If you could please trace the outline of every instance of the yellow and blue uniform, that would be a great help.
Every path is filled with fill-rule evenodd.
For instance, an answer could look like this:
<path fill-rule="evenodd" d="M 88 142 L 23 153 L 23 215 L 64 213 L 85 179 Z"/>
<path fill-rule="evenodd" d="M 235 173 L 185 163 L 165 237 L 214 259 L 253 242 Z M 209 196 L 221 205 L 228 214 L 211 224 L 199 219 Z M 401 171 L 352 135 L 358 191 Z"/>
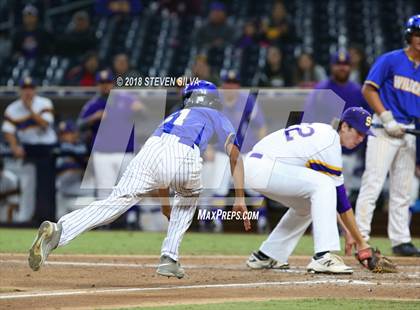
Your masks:
<path fill-rule="evenodd" d="M 391 111 L 394 117 L 399 123 L 408 124 L 413 123 L 415 119 L 420 117 L 420 66 L 416 65 L 414 61 L 406 53 L 402 48 L 385 54 L 378 58 L 369 73 L 365 83 L 371 85 L 377 89 L 382 102 L 384 106 L 387 110 Z"/>

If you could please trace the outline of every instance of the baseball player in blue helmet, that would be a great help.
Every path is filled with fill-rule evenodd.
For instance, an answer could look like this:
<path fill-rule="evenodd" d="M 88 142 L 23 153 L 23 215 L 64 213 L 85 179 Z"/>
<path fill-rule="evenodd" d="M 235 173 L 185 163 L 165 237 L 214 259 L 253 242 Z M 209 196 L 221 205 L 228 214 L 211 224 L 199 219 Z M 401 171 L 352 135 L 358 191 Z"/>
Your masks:
<path fill-rule="evenodd" d="M 356 205 L 356 220 L 364 238 L 368 240 L 370 236 L 372 220 L 376 203 L 388 174 L 390 183 L 390 195 L 388 217 L 388 233 L 394 255 L 409 256 L 418 256 L 420 252 L 412 242 L 409 227 L 409 211 L 411 184 L 414 179 L 416 145 L 414 136 L 405 133 L 405 129 L 414 129 L 416 120 L 420 117 L 420 69 L 420 15 L 418 14 L 408 19 L 405 31 L 405 38 L 408 44 L 406 48 L 390 51 L 379 57 L 372 66 L 364 84 L 362 92 L 366 100 L 374 111 L 373 122 L 373 131 L 377 137 L 369 137 L 367 143 L 365 171 L 362 177 L 362 183 Z"/>
<path fill-rule="evenodd" d="M 420 35 L 420 14 L 410 17 L 409 20 L 407 22 L 405 29 L 405 36 L 406 40 L 410 45 L 412 35 Z"/>
<path fill-rule="evenodd" d="M 187 85 L 184 89 L 182 93 L 183 102 L 185 107 L 192 107 L 196 106 L 209 107 L 214 109 L 221 110 L 222 106 L 220 95 L 217 89 L 216 85 L 208 81 L 202 80 L 197 81 L 199 82 L 194 82 Z"/>
<path fill-rule="evenodd" d="M 213 136 L 217 136 L 229 156 L 235 188 L 235 200 L 233 209 L 242 214 L 247 211 L 244 196 L 244 171 L 234 128 L 230 121 L 217 109 L 220 104 L 217 88 L 211 83 L 204 80 L 187 86 L 184 91 L 184 108 L 171 114 L 159 125 L 127 168 L 117 185 L 106 199 L 95 201 L 86 207 L 67 214 L 59 219 L 58 223 L 46 221 L 42 223 L 29 253 L 29 265 L 34 271 L 39 270 L 53 249 L 65 245 L 82 233 L 96 227 L 112 222 L 145 197 L 153 195 L 161 198 L 163 212 L 169 220 L 167 236 L 162 245 L 160 263 L 157 270 L 158 275 L 180 278 L 184 277 L 184 271 L 179 262 L 179 248 L 182 238 L 192 222 L 199 196 L 202 190 L 201 178 L 202 166 L 202 155 Z M 251 229 L 249 217 L 243 216 L 245 230 Z M 175 192 L 174 202 L 171 207 L 169 200 L 169 188 Z"/>

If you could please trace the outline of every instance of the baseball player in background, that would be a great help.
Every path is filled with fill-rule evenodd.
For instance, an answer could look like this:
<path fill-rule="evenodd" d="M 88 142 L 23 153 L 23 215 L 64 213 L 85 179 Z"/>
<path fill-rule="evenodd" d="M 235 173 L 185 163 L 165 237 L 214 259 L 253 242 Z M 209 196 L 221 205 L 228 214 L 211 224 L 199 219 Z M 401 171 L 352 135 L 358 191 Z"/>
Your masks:
<path fill-rule="evenodd" d="M 71 120 L 67 120 L 59 123 L 58 128 L 60 154 L 57 158 L 56 163 L 56 183 L 57 219 L 72 211 L 82 207 L 78 200 L 83 199 L 84 207 L 94 200 L 94 190 L 81 188 L 83 176 L 86 166 L 88 154 L 86 145 L 79 140 L 79 135 L 75 123 Z"/>
<path fill-rule="evenodd" d="M 182 238 L 192 221 L 201 189 L 201 175 L 202 161 L 201 154 L 214 134 L 224 143 L 226 152 L 229 154 L 232 174 L 234 179 L 236 194 L 234 205 L 234 210 L 242 213 L 247 211 L 243 190 L 243 165 L 237 145 L 234 127 L 220 111 L 222 106 L 218 90 L 214 84 L 202 80 L 186 86 L 183 93 L 184 108 L 172 114 L 162 122 L 130 164 L 109 197 L 104 200 L 94 202 L 85 208 L 67 214 L 56 223 L 46 221 L 42 223 L 29 253 L 29 265 L 34 271 L 39 270 L 51 251 L 57 247 L 65 245 L 83 232 L 113 221 L 145 196 L 155 194 L 162 198 L 162 210 L 169 220 L 167 235 L 163 242 L 157 273 L 164 276 L 182 278 L 185 272 L 178 262 L 179 256 L 178 251 Z M 174 189 L 175 195 L 172 209 L 169 213 L 169 188 Z M 244 216 L 244 225 L 246 230 L 250 229 L 250 221 Z"/>
<path fill-rule="evenodd" d="M 2 126 L 2 131 L 15 159 L 23 160 L 20 172 L 21 198 L 21 204 L 15 220 L 18 222 L 28 222 L 32 221 L 39 223 L 46 219 L 54 220 L 56 208 L 55 199 L 55 157 L 53 153 L 54 148 L 57 142 L 57 137 L 53 127 L 54 123 L 54 109 L 53 104 L 50 99 L 37 95 L 36 84 L 34 80 L 30 77 L 25 77 L 20 82 L 20 98 L 11 103 L 6 109 L 4 113 L 4 120 Z"/>
<path fill-rule="evenodd" d="M 351 149 L 357 147 L 364 139 L 366 135 L 370 135 L 371 113 L 360 107 L 351 107 L 343 113 L 337 132 L 331 125 L 320 123 L 294 125 L 270 134 L 257 143 L 245 160 L 245 184 L 271 199 L 281 203 L 289 209 L 257 252 L 252 253 L 246 263 L 251 269 L 274 268 L 284 268 L 287 261 L 301 237 L 312 222 L 315 254 L 307 267 L 308 272 L 321 273 L 347 274 L 353 272 L 352 268 L 345 265 L 341 258 L 330 251 L 340 251 L 340 245 L 336 213 L 340 214 L 341 219 L 356 241 L 358 251 L 370 248 L 357 229 L 352 208 L 347 196 L 342 173 L 342 146 Z"/>
<path fill-rule="evenodd" d="M 420 15 L 415 15 L 408 20 L 405 31 L 405 35 L 408 45 L 407 49 L 401 49 L 389 52 L 378 58 L 369 73 L 362 90 L 364 96 L 374 111 L 373 124 L 380 128 L 373 128 L 376 137 L 369 137 L 367 145 L 365 170 L 362 179 L 362 184 L 356 205 L 356 220 L 363 236 L 367 241 L 370 236 L 372 219 L 376 201 L 381 191 L 388 173 L 390 181 L 390 197 L 389 206 L 388 233 L 394 254 L 408 256 L 419 255 L 419 251 L 411 242 L 409 226 L 409 214 L 410 192 L 415 170 L 415 137 L 404 132 L 404 128 L 415 128 L 415 118 L 420 117 Z"/>

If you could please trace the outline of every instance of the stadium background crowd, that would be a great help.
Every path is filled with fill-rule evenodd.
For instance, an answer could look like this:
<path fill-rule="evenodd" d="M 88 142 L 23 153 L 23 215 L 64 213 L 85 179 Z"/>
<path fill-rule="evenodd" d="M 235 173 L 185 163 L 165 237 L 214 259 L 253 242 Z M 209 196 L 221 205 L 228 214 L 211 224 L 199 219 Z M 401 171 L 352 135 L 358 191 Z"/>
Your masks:
<path fill-rule="evenodd" d="M 191 76 L 211 81 L 224 88 L 254 87 L 334 89 L 346 102 L 346 107 L 352 105 L 368 107 L 361 94 L 361 86 L 375 58 L 384 52 L 404 46 L 403 29 L 407 17 L 420 10 L 419 4 L 414 1 L 401 1 L 323 0 L 317 1 L 235 0 L 231 1 L 179 0 L 66 1 L 62 0 L 0 2 L 0 85 L 4 86 L 0 95 L 2 112 L 13 100 L 5 104 L 7 91 L 20 87 L 21 93 L 33 91 L 32 97 L 40 87 L 62 86 L 93 87 L 100 95 L 87 92 L 91 97 L 83 103 L 83 109 L 78 105 L 68 108 L 50 101 L 57 136 L 42 156 L 51 155 L 50 162 L 31 160 L 32 168 L 17 164 L 20 155 L 1 140 L 3 154 L 10 156 L 1 160 L 2 179 L 0 217 L 1 222 L 36 225 L 45 218 L 53 219 L 68 212 L 77 197 L 101 195 L 87 191 L 81 192 L 80 185 L 92 142 L 92 136 L 86 133 L 96 132 L 103 112 L 90 108 L 91 104 L 104 104 L 116 77 L 177 76 Z M 134 229 L 163 229 L 165 224 L 156 207 L 138 206 L 127 213 L 121 224 Z M 352 183 L 348 187 L 354 202 L 363 169 L 363 146 L 357 152 L 352 170 L 347 172 Z M 127 97 L 128 106 L 141 118 L 142 108 L 138 98 Z M 181 102 L 176 94 L 175 99 L 167 101 L 167 112 L 176 109 Z M 221 222 L 216 222 L 207 227 L 199 225 L 202 229 L 223 230 Z M 267 231 L 269 222 L 262 220 L 257 227 L 260 232 Z M 224 206 L 220 199 L 227 195 L 215 193 L 215 205 Z M 262 119 L 256 139 L 265 132 Z M 104 180 L 91 171 L 93 183 Z M 264 219 L 267 213 L 264 205 L 259 209 Z M 33 170 L 44 169 L 41 179 Z M 111 172 L 110 180 L 117 178 L 118 171 Z M 207 154 L 207 159 L 215 158 L 215 154 Z M 33 204 L 28 209 L 21 204 Z M 139 214 L 143 214 L 143 221 L 139 222 Z M 413 202 L 413 210 L 420 207 Z M 57 159 L 54 155 L 58 152 L 62 154 Z M 103 188 L 113 186 L 103 183 Z M 41 94 L 48 98 L 48 92 Z M 55 191 L 50 191 L 51 183 Z"/>

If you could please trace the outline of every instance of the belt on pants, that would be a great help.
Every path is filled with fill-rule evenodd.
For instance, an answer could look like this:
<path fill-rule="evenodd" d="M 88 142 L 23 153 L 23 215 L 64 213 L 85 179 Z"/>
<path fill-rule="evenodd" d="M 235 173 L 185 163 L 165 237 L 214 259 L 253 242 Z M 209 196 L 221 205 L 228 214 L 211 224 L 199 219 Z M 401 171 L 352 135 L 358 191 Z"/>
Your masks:
<path fill-rule="evenodd" d="M 250 157 L 261 159 L 263 156 L 263 154 L 255 152 L 253 153 L 251 153 Z"/>
<path fill-rule="evenodd" d="M 153 134 L 153 136 L 161 137 L 163 133 L 176 137 L 179 139 L 177 142 L 185 145 L 194 149 L 195 146 L 200 147 L 190 139 L 179 137 L 176 135 L 168 133 L 163 131 L 164 132 L 156 133 L 158 134 Z"/>

